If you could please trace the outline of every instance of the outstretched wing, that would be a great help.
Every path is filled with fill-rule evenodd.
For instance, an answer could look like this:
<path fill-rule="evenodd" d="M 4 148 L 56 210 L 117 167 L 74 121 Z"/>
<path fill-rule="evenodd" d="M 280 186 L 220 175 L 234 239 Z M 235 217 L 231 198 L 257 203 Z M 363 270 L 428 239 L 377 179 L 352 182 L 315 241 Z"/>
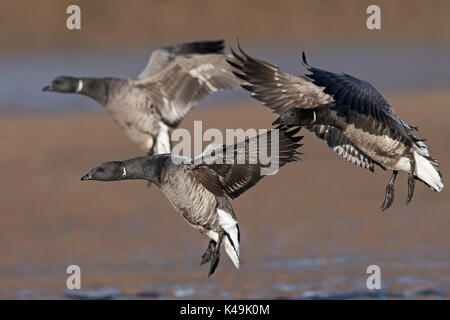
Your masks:
<path fill-rule="evenodd" d="M 147 65 L 143 71 L 139 74 L 138 79 L 144 79 L 155 75 L 169 65 L 177 56 L 199 54 L 223 53 L 224 45 L 224 40 L 219 40 L 217 41 L 205 41 L 184 43 L 172 46 L 166 46 L 153 51 L 150 57 Z"/>
<path fill-rule="evenodd" d="M 199 55 L 193 55 L 177 56 L 165 69 L 151 77 L 137 82 L 136 86 L 147 91 L 153 102 L 157 107 L 164 122 L 171 127 L 176 127 L 183 118 L 192 108 L 198 104 L 201 99 L 214 92 L 220 90 L 237 89 L 242 82 L 231 73 L 231 66 L 226 63 L 226 56 L 222 54 L 203 54 Z"/>
<path fill-rule="evenodd" d="M 239 48 L 242 55 L 239 55 L 232 50 L 233 58 L 227 60 L 235 69 L 234 74 L 245 82 L 242 87 L 251 92 L 252 97 L 260 101 L 274 112 L 278 114 L 291 107 L 308 108 L 316 107 L 319 105 L 328 103 L 333 100 L 331 96 L 323 92 L 323 89 L 313 84 L 310 79 L 303 77 L 296 77 L 280 71 L 279 68 L 267 62 L 253 58 L 246 54 L 243 50 Z"/>
<path fill-rule="evenodd" d="M 407 140 L 413 143 L 418 141 L 411 133 L 415 128 L 407 124 L 400 119 L 389 104 L 378 91 L 369 83 L 347 74 L 338 74 L 309 66 L 303 52 L 303 65 L 312 73 L 305 76 L 311 79 L 314 84 L 324 88 L 324 92 L 332 96 L 335 101 L 339 102 L 346 107 L 362 115 L 369 116 L 386 125 L 394 132 L 401 135 Z"/>
<path fill-rule="evenodd" d="M 276 173 L 269 168 L 276 170 L 287 163 L 298 160 L 296 156 L 299 153 L 295 150 L 302 145 L 297 143 L 304 137 L 300 136 L 294 136 L 301 128 L 296 128 L 288 131 L 275 129 L 233 145 L 217 147 L 213 150 L 209 150 L 202 155 L 202 159 L 196 158 L 191 166 L 188 167 L 199 182 L 212 193 L 217 196 L 225 196 L 234 199 L 253 186 L 264 177 L 265 173 L 261 169 L 267 169 L 266 174 Z M 278 147 L 278 156 L 275 155 Z"/>
<path fill-rule="evenodd" d="M 251 95 L 278 114 L 291 107 L 308 108 L 316 107 L 333 101 L 333 97 L 322 89 L 324 88 L 316 85 L 309 79 L 304 77 L 296 77 L 282 72 L 276 67 L 267 62 L 253 58 L 248 55 L 240 49 L 242 56 L 238 55 L 233 51 L 234 58 L 227 61 L 236 69 L 235 74 L 240 78 L 247 82 L 241 86 L 253 93 Z M 329 147 L 345 159 L 355 164 L 372 171 L 374 170 L 374 161 L 351 142 L 338 130 L 332 126 L 314 125 L 306 128 L 313 132 L 320 138 L 327 141 Z"/>
<path fill-rule="evenodd" d="M 237 69 L 236 75 L 248 83 L 242 86 L 252 93 L 253 97 L 259 100 L 278 114 L 291 107 L 308 108 L 316 107 L 334 101 L 339 102 L 350 109 L 363 115 L 370 116 L 385 124 L 395 132 L 401 135 L 408 140 L 415 143 L 417 139 L 410 133 L 416 128 L 408 125 L 399 118 L 389 104 L 371 84 L 367 82 L 346 74 L 338 74 L 309 66 L 303 52 L 303 65 L 312 73 L 302 77 L 296 77 L 282 72 L 276 67 L 266 62 L 250 57 L 239 47 L 242 57 L 233 51 L 234 58 L 228 62 Z"/>

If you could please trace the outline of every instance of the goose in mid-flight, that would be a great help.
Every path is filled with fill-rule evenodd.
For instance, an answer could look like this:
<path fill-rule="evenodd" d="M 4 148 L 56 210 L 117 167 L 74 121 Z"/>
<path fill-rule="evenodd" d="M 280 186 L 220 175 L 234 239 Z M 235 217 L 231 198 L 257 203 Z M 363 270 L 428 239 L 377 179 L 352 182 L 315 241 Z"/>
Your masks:
<path fill-rule="evenodd" d="M 45 87 L 42 91 L 53 91 L 63 93 L 79 93 L 90 97 L 103 105 L 113 119 L 125 133 L 128 138 L 149 154 L 170 153 L 171 148 L 169 127 L 176 128 L 185 115 L 203 98 L 213 92 L 220 90 L 234 89 L 239 87 L 240 81 L 231 72 L 231 68 L 226 62 L 226 56 L 223 52 L 224 46 L 224 41 L 205 41 L 188 43 L 164 47 L 156 50 L 152 53 L 147 66 L 140 74 L 137 79 L 111 78 L 96 78 L 59 76 L 53 80 L 51 84 Z"/>
<path fill-rule="evenodd" d="M 174 207 L 188 223 L 195 229 L 211 239 L 205 252 L 202 257 L 201 264 L 211 262 L 208 277 L 214 272 L 219 262 L 221 244 L 224 243 L 226 252 L 236 267 L 239 268 L 239 248 L 240 240 L 239 229 L 236 216 L 229 200 L 234 199 L 253 186 L 267 174 L 274 174 L 278 168 L 289 162 L 297 160 L 297 149 L 302 136 L 294 136 L 301 128 L 295 128 L 290 130 L 281 130 L 275 129 L 232 145 L 209 145 L 203 154 L 195 158 L 182 157 L 171 154 L 162 154 L 135 158 L 124 161 L 112 161 L 104 163 L 89 171 L 81 180 L 116 181 L 130 179 L 143 179 L 155 184 L 159 187 Z M 269 158 L 265 157 L 270 154 Z"/>
<path fill-rule="evenodd" d="M 412 133 L 418 128 L 409 125 L 400 119 L 389 104 L 375 88 L 367 82 L 346 74 L 338 74 L 309 66 L 303 53 L 303 65 L 311 74 L 299 77 L 282 72 L 275 66 L 267 62 L 250 57 L 239 47 L 241 56 L 233 51 L 234 58 L 227 61 L 237 69 L 233 72 L 247 83 L 241 86 L 251 92 L 252 96 L 280 116 L 273 124 L 282 124 L 305 127 L 327 142 L 329 147 L 345 159 L 363 168 L 373 171 L 375 164 L 386 170 L 392 170 L 393 174 L 386 188 L 384 201 L 381 206 L 382 212 L 390 207 L 394 198 L 394 183 L 399 170 L 408 173 L 408 188 L 407 205 L 412 198 L 416 179 L 422 181 L 433 190 L 439 192 L 444 188 L 438 162 L 432 158 L 423 140 L 417 139 Z"/>

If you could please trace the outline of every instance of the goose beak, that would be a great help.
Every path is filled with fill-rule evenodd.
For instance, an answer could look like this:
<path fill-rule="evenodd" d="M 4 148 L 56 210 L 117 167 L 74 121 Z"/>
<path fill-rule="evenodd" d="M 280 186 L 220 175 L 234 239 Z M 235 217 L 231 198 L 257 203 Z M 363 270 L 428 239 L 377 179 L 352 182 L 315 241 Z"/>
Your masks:
<path fill-rule="evenodd" d="M 49 85 L 47 86 L 46 86 L 41 90 L 44 91 L 50 91 L 51 90 L 51 86 Z"/>
<path fill-rule="evenodd" d="M 272 125 L 274 125 L 282 123 L 280 116 L 278 119 L 276 119 L 273 123 L 272 121 Z"/>
<path fill-rule="evenodd" d="M 87 174 L 82 177 L 81 176 L 81 181 L 92 180 L 93 180 L 93 179 L 90 173 L 87 173 Z"/>

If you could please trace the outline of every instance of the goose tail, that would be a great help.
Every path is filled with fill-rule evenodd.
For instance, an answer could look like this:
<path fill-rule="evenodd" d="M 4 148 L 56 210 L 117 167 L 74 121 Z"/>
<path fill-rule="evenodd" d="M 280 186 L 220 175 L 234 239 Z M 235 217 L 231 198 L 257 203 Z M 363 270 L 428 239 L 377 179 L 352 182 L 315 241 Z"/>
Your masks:
<path fill-rule="evenodd" d="M 232 242 L 230 241 L 228 237 L 224 240 L 225 251 L 230 258 L 233 263 L 238 270 L 240 266 L 239 257 L 239 249 L 235 250 L 235 249 Z"/>
<path fill-rule="evenodd" d="M 413 151 L 415 163 L 415 170 L 414 175 L 434 190 L 438 192 L 442 191 L 443 187 L 442 176 L 439 170 L 439 162 L 431 157 L 426 146 L 422 141 L 418 141 L 418 145 Z"/>
<path fill-rule="evenodd" d="M 233 215 L 226 211 L 218 208 L 217 212 L 219 216 L 219 222 L 225 232 L 224 243 L 225 250 L 227 254 L 237 269 L 239 269 L 239 259 L 240 251 L 239 249 L 240 235 L 238 223 Z"/>

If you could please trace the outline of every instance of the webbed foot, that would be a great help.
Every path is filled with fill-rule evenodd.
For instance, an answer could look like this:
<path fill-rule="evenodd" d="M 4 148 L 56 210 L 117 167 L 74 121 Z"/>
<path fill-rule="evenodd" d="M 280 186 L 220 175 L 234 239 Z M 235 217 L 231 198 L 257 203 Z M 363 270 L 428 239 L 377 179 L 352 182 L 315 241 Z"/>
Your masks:
<path fill-rule="evenodd" d="M 208 262 L 212 259 L 213 252 L 216 245 L 216 243 L 214 240 L 210 240 L 210 241 L 207 248 L 205 252 L 202 256 L 202 259 L 200 265 L 202 265 Z"/>
<path fill-rule="evenodd" d="M 381 210 L 384 211 L 389 208 L 392 204 L 395 196 L 394 193 L 394 186 L 395 180 L 397 176 L 398 173 L 399 172 L 394 170 L 390 180 L 387 186 L 386 185 L 385 198 L 381 206 Z"/>

